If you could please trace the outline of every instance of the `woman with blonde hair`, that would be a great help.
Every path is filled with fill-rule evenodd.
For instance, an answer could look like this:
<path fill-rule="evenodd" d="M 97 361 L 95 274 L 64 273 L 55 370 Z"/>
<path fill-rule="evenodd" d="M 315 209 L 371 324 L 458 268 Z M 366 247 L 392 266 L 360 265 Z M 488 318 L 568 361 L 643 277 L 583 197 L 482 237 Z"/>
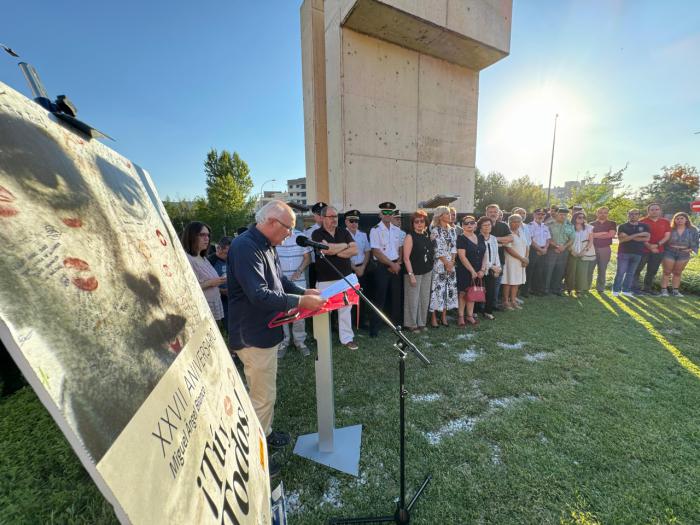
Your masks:
<path fill-rule="evenodd" d="M 667 243 L 664 251 L 663 264 L 663 274 L 661 286 L 661 296 L 669 296 L 668 287 L 670 278 L 672 281 L 672 290 L 671 295 L 678 297 L 683 297 L 679 290 L 682 273 L 689 261 L 692 253 L 698 254 L 698 230 L 693 226 L 687 213 L 683 212 L 678 212 L 673 217 L 671 223 L 671 235 Z"/>
<path fill-rule="evenodd" d="M 411 228 L 404 241 L 403 248 L 403 259 L 406 272 L 404 276 L 404 326 L 412 332 L 427 330 L 426 319 L 430 303 L 432 273 L 434 252 L 427 226 L 427 213 L 420 208 L 411 217 Z"/>
<path fill-rule="evenodd" d="M 523 229 L 523 224 L 522 217 L 517 214 L 513 214 L 508 219 L 508 223 L 514 240 L 505 246 L 505 257 L 502 280 L 503 292 L 503 308 L 507 310 L 519 309 L 523 308 L 516 301 L 519 286 L 526 282 L 526 268 L 529 262 L 529 249 Z"/>
<path fill-rule="evenodd" d="M 446 315 L 447 310 L 457 308 L 458 304 L 457 295 L 457 287 L 455 267 L 455 261 L 457 252 L 455 231 L 450 225 L 450 209 L 446 206 L 439 206 L 435 210 L 430 231 L 430 236 L 434 249 L 434 261 L 432 273 L 430 308 L 431 314 L 431 326 L 435 328 L 439 326 L 437 320 L 437 312 L 442 311 L 441 322 L 442 326 L 448 326 Z"/>

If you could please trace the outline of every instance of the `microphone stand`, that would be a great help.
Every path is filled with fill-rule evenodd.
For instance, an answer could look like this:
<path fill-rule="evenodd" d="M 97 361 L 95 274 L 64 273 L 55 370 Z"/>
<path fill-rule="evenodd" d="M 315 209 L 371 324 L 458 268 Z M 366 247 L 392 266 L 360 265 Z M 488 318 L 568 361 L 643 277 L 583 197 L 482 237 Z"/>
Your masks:
<path fill-rule="evenodd" d="M 351 518 L 330 518 L 328 523 L 333 525 L 346 524 L 386 523 L 391 522 L 402 525 L 409 523 L 411 510 L 432 478 L 431 474 L 427 475 L 409 503 L 406 505 L 405 458 L 405 399 L 408 393 L 405 387 L 405 360 L 409 350 L 414 354 L 425 364 L 431 363 L 406 336 L 402 331 L 400 326 L 394 325 L 390 319 L 371 301 L 367 297 L 361 287 L 357 290 L 352 284 L 334 264 L 318 249 L 314 248 L 317 258 L 326 262 L 343 281 L 345 281 L 385 324 L 390 328 L 397 338 L 393 346 L 399 352 L 399 410 L 400 432 L 399 471 L 400 475 L 399 486 L 400 493 L 394 514 L 382 516 Z"/>

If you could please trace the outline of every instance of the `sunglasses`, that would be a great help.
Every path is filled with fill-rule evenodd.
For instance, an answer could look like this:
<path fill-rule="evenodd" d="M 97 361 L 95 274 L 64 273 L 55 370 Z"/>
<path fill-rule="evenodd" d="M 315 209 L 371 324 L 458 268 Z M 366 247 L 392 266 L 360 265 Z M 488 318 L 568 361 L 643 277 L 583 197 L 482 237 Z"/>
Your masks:
<path fill-rule="evenodd" d="M 394 211 L 392 210 L 381 210 L 381 214 L 385 216 L 389 216 L 394 215 Z"/>
<path fill-rule="evenodd" d="M 475 225 L 476 223 L 476 221 L 467 221 L 462 223 L 463 226 L 468 226 Z"/>
<path fill-rule="evenodd" d="M 350 223 L 359 223 L 359 220 L 357 219 L 348 219 L 346 220 Z"/>

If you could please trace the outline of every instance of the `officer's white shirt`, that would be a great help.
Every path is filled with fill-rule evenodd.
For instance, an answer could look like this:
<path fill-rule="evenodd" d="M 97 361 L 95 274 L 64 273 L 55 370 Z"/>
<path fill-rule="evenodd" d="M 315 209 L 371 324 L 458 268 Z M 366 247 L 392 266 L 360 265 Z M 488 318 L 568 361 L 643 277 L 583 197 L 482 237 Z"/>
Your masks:
<path fill-rule="evenodd" d="M 359 230 L 354 234 L 348 229 L 347 231 L 350 233 L 356 243 L 358 252 L 357 255 L 351 257 L 351 264 L 356 265 L 361 265 L 364 261 L 365 255 L 367 251 L 370 251 L 370 243 L 367 234 Z"/>
<path fill-rule="evenodd" d="M 372 249 L 379 249 L 391 262 L 399 258 L 399 249 L 401 245 L 401 229 L 392 224 L 387 228 L 382 221 L 370 230 L 370 245 Z"/>

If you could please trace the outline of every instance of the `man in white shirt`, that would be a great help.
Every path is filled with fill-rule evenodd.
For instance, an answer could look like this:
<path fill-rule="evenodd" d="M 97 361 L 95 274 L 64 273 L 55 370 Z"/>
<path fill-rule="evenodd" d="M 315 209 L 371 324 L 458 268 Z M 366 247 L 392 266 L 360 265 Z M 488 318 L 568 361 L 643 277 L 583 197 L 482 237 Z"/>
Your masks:
<path fill-rule="evenodd" d="M 527 226 L 531 240 L 529 259 L 529 263 L 526 269 L 526 283 L 529 283 L 528 290 L 532 295 L 540 296 L 544 295 L 545 275 L 545 262 L 551 234 L 549 227 L 544 223 L 545 211 L 543 208 L 536 208 L 533 213 L 534 220 Z"/>
<path fill-rule="evenodd" d="M 383 309 L 389 301 L 391 305 L 390 317 L 395 324 L 400 324 L 402 315 L 401 292 L 402 283 L 400 275 L 401 269 L 400 248 L 401 230 L 391 223 L 397 206 L 391 202 L 384 202 L 379 205 L 381 221 L 370 230 L 370 244 L 372 251 L 372 255 L 378 264 L 373 276 L 374 300 L 375 304 L 379 309 Z M 376 337 L 378 334 L 380 319 L 373 313 L 370 319 L 370 337 Z M 387 302 L 387 293 L 391 299 Z"/>

